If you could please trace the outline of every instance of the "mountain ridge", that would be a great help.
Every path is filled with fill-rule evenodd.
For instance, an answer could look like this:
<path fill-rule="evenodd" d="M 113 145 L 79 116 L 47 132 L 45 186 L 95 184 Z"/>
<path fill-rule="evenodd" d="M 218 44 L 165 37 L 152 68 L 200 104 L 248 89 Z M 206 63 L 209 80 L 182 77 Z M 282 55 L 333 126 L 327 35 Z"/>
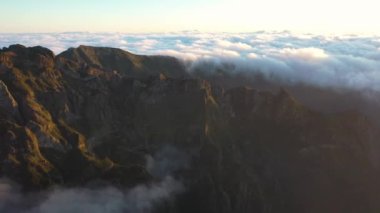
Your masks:
<path fill-rule="evenodd" d="M 70 49 L 56 56 L 52 51 L 42 47 L 27 48 L 21 45 L 13 45 L 0 51 L 0 176 L 6 176 L 20 183 L 27 189 L 42 189 L 57 184 L 65 186 L 78 186 L 101 180 L 116 186 L 128 188 L 141 183 L 151 183 L 164 178 L 148 166 L 148 156 L 155 156 L 163 150 L 179 150 L 187 164 L 170 169 L 170 175 L 183 181 L 186 190 L 175 198 L 172 205 L 158 206 L 157 212 L 349 212 L 377 212 L 378 170 L 371 159 L 373 143 L 377 143 L 378 131 L 368 118 L 355 110 L 327 114 L 319 112 L 305 105 L 285 89 L 275 92 L 264 91 L 243 86 L 227 87 L 192 75 L 178 59 L 164 56 L 139 56 L 114 48 L 82 46 Z M 180 159 L 177 154 L 171 161 Z"/>

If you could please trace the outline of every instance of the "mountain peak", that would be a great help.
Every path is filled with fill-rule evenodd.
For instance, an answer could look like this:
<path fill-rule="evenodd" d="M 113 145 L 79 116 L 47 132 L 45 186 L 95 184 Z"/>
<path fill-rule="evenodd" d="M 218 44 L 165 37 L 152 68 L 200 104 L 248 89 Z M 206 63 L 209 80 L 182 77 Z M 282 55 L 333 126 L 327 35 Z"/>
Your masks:
<path fill-rule="evenodd" d="M 29 55 L 33 55 L 37 54 L 52 57 L 50 58 L 54 58 L 54 53 L 50 50 L 44 47 L 40 46 L 27 47 L 23 45 L 19 44 L 13 44 L 15 45 L 10 45 L 7 49 L 6 47 L 1 50 L 0 51 L 1 52 L 13 52 L 19 54 L 23 55 L 21 56 Z"/>
<path fill-rule="evenodd" d="M 188 76 L 183 64 L 176 58 L 164 56 L 154 56 L 136 55 L 118 48 L 99 47 L 87 46 L 82 45 L 76 48 L 71 48 L 63 52 L 57 56 L 57 60 L 58 64 L 70 64 L 72 71 L 82 70 L 88 74 L 93 72 L 107 74 L 115 72 L 123 76 L 138 77 L 159 76 L 161 73 L 167 77 L 182 78 Z"/>

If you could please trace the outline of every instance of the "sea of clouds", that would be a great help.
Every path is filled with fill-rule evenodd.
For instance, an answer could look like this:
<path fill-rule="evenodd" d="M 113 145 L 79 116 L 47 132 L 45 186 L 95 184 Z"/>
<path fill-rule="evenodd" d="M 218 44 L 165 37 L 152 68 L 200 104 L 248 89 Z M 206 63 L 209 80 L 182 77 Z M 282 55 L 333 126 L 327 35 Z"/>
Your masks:
<path fill-rule="evenodd" d="M 0 46 L 4 47 L 17 43 L 29 46 L 41 45 L 49 48 L 57 54 L 71 47 L 76 47 L 80 45 L 103 46 L 120 48 L 138 54 L 159 55 L 171 55 L 182 59 L 190 63 L 190 69 L 194 69 L 206 63 L 212 63 L 214 70 L 226 63 L 232 64 L 231 72 L 246 72 L 259 73 L 268 78 L 272 78 L 289 84 L 300 83 L 306 83 L 315 86 L 348 88 L 358 90 L 371 90 L 380 91 L 380 36 L 348 35 L 328 35 L 298 34 L 285 31 L 281 32 L 227 33 L 203 33 L 191 31 L 187 32 L 152 34 L 99 33 L 73 32 L 66 33 L 10 34 L 0 34 Z"/>

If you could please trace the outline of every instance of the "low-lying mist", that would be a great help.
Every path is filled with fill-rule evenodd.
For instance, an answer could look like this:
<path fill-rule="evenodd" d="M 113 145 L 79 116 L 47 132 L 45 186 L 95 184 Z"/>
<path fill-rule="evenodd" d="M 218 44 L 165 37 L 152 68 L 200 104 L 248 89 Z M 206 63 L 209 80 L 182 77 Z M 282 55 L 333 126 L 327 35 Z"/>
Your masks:
<path fill-rule="evenodd" d="M 170 202 L 177 194 L 182 193 L 185 189 L 180 180 L 172 175 L 177 171 L 187 167 L 189 162 L 186 154 L 171 146 L 164 146 L 152 156 L 147 154 L 146 161 L 146 168 L 157 181 L 147 184 L 143 184 L 127 189 L 122 189 L 111 185 L 95 187 L 94 186 L 69 188 L 57 187 L 47 191 L 26 193 L 22 191 L 19 185 L 8 179 L 4 178 L 0 179 L 0 212 L 40 213 L 80 213 L 84 212 L 101 213 L 147 213 L 153 211 L 155 207 L 163 202 Z M 177 157 L 181 156 L 179 159 L 171 157 Z"/>

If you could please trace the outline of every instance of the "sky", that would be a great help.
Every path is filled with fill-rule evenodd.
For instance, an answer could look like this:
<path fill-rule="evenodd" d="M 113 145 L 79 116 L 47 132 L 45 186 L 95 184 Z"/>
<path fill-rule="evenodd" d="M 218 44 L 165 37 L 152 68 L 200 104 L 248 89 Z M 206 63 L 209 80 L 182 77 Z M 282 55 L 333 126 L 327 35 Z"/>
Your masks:
<path fill-rule="evenodd" d="M 134 33 L 191 31 L 210 32 L 233 32 L 276 31 L 288 30 L 295 32 L 327 34 L 380 34 L 380 14 L 377 10 L 379 4 L 374 0 L 252 0 L 140 0 L 65 0 L 58 1 L 52 0 L 2 0 L 0 10 L 0 33 L 31 33 L 54 32 L 115 32 Z"/>

